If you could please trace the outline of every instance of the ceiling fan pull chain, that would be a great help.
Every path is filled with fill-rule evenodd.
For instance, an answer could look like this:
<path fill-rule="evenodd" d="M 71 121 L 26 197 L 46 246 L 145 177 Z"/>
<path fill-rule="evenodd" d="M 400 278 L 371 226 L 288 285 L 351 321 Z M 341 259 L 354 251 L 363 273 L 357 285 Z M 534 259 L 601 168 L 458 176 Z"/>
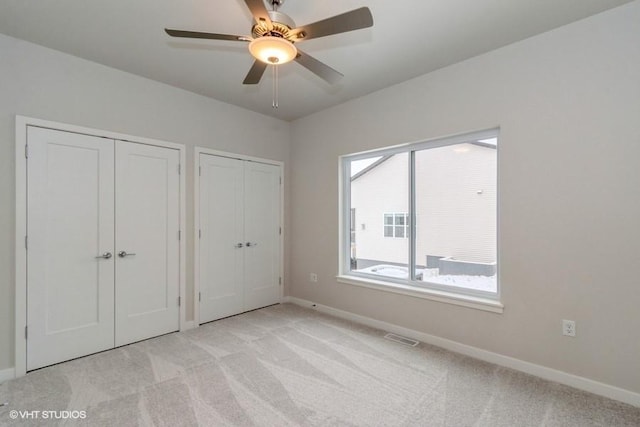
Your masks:
<path fill-rule="evenodd" d="M 272 65 L 273 71 L 273 83 L 272 108 L 277 109 L 278 107 L 278 66 L 276 65 Z"/>

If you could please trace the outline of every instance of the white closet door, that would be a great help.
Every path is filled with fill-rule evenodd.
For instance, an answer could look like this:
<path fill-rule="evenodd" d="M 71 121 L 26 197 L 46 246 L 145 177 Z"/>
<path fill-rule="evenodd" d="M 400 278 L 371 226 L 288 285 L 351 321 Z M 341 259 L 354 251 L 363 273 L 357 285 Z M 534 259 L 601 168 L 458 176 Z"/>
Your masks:
<path fill-rule="evenodd" d="M 114 256 L 114 208 L 113 141 L 101 138 L 33 127 L 29 127 L 27 136 L 29 149 L 28 170 L 28 192 L 27 311 L 28 336 L 27 343 L 27 371 L 84 355 L 112 348 L 114 344 Z"/>
<path fill-rule="evenodd" d="M 199 159 L 201 173 L 199 193 L 200 227 L 201 234 L 199 252 L 199 280 L 201 297 L 200 308 L 200 324 L 243 312 L 244 291 L 242 284 L 244 280 L 243 263 L 244 250 L 243 227 L 244 221 L 243 194 L 244 190 L 243 179 L 243 162 L 238 160 L 202 154 Z"/>
<path fill-rule="evenodd" d="M 116 141 L 116 254 L 116 315 L 115 342 L 116 346 L 179 330 L 179 267 L 180 263 L 179 248 L 179 151 L 173 149 L 121 141 Z"/>
<path fill-rule="evenodd" d="M 245 242 L 245 296 L 244 311 L 251 310 L 280 302 L 281 296 L 279 281 L 280 269 L 280 239 L 279 235 L 280 215 L 280 168 L 273 165 L 251 162 L 245 162 L 245 191 L 244 198 L 245 220 L 244 232 Z"/>

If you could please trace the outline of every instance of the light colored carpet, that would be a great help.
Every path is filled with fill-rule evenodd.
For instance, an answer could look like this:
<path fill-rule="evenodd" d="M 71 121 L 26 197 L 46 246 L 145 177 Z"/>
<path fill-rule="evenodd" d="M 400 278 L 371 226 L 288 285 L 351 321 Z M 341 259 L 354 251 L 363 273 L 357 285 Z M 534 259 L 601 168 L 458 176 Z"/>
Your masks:
<path fill-rule="evenodd" d="M 0 402 L 9 402 L 8 406 L 0 408 L 0 425 L 52 425 L 52 420 L 10 420 L 10 410 L 86 410 L 86 419 L 62 421 L 62 425 L 128 426 L 145 425 L 168 426 L 452 426 L 640 426 L 640 409 L 423 344 L 415 348 L 384 340 L 383 332 L 285 303 L 215 322 L 187 332 L 171 334 L 46 368 L 0 385 Z"/>

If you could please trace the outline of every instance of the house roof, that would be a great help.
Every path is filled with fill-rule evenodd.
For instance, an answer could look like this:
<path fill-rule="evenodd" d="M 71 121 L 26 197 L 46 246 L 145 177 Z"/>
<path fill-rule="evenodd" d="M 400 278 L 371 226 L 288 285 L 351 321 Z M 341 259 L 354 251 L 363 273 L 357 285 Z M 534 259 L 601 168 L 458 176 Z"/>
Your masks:
<path fill-rule="evenodd" d="M 377 160 L 356 173 L 351 176 L 351 180 L 352 182 L 357 179 L 366 174 L 370 171 L 374 169 L 389 159 L 394 156 L 393 154 L 391 155 L 386 155 L 381 157 Z M 470 141 L 466 143 L 474 145 L 485 148 L 493 149 L 497 149 L 497 139 L 492 139 L 490 140 L 486 140 Z"/>

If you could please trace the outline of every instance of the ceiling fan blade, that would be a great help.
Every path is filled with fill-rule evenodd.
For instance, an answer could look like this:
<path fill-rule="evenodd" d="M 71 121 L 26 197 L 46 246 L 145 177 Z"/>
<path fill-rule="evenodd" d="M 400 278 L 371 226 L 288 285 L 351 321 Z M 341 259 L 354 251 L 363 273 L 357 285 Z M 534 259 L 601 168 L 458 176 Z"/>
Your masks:
<path fill-rule="evenodd" d="M 242 84 L 258 84 L 260 81 L 268 65 L 262 61 L 256 60 L 249 71 Z"/>
<path fill-rule="evenodd" d="M 337 83 L 344 75 L 318 60 L 311 56 L 303 52 L 298 49 L 298 54 L 295 61 L 326 81 L 331 84 Z"/>
<path fill-rule="evenodd" d="M 169 35 L 173 37 L 204 39 L 228 40 L 231 41 L 251 41 L 251 38 L 246 36 L 242 36 L 222 34 L 189 31 L 170 29 L 165 29 L 165 32 Z"/>
<path fill-rule="evenodd" d="M 273 29 L 273 25 L 269 16 L 263 0 L 245 0 L 246 4 L 253 16 L 256 23 L 264 22 L 269 29 Z"/>
<path fill-rule="evenodd" d="M 360 29 L 373 26 L 373 18 L 370 9 L 365 7 L 354 10 L 319 21 L 299 27 L 293 30 L 293 34 L 301 41 Z"/>

